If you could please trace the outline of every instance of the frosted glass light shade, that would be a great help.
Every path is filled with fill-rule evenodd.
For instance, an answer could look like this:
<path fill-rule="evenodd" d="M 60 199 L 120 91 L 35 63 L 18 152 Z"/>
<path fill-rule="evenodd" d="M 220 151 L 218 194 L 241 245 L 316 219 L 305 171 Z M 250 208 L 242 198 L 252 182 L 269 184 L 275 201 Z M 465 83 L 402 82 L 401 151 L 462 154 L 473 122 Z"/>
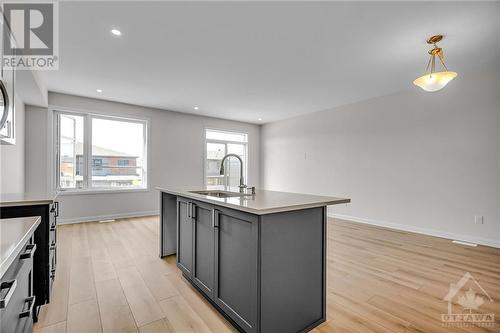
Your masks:
<path fill-rule="evenodd" d="M 459 74 L 455 73 L 457 72 L 446 71 L 442 72 L 436 72 L 422 76 L 416 79 L 413 83 L 417 86 L 428 92 L 433 92 L 441 90 L 443 88 L 452 80 Z"/>

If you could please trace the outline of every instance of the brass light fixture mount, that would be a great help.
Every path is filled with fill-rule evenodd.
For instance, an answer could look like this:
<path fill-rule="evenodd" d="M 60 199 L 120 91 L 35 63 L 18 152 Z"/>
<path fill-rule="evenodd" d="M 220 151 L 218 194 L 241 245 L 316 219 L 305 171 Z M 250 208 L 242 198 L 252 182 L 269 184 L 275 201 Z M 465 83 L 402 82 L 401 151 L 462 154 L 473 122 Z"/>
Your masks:
<path fill-rule="evenodd" d="M 435 35 L 433 36 L 432 36 L 427 39 L 427 43 L 430 44 L 435 44 L 439 42 L 443 39 L 443 35 Z"/>
<path fill-rule="evenodd" d="M 427 44 L 431 44 L 435 47 L 428 51 L 428 52 L 431 56 L 428 63 L 426 71 L 430 70 L 431 75 L 436 71 L 435 68 L 435 58 L 437 55 L 442 65 L 447 72 L 449 70 L 448 69 L 444 61 L 444 54 L 442 48 L 438 47 L 437 44 L 439 42 L 443 39 L 443 35 L 435 35 L 433 36 L 432 36 L 427 39 Z"/>

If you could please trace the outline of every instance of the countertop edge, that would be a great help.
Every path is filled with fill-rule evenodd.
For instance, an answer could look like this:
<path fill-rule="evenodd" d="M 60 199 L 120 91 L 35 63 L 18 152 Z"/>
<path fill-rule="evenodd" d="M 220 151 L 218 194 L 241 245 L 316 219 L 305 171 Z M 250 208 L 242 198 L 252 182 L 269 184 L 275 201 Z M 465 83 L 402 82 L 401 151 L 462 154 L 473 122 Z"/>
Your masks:
<path fill-rule="evenodd" d="M 0 263 L 0 278 L 4 277 L 3 276 L 10 267 L 10 266 L 21 250 L 23 246 L 35 231 L 41 222 L 41 216 L 33 216 L 36 220 L 22 238 L 18 240 L 16 245 L 13 250 L 9 253 L 7 257 L 4 261 Z"/>
<path fill-rule="evenodd" d="M 54 202 L 54 200 L 36 200 L 32 201 L 18 201 L 6 202 L 2 202 L 0 203 L 0 207 L 5 207 L 22 206 L 37 205 L 50 204 Z"/>
<path fill-rule="evenodd" d="M 157 191 L 164 192 L 170 194 L 184 197 L 220 206 L 245 212 L 257 215 L 264 215 L 283 212 L 294 211 L 304 209 L 321 207 L 326 206 L 346 203 L 350 203 L 351 199 L 339 198 L 335 200 L 330 200 L 320 201 L 313 203 L 295 204 L 284 207 L 280 207 L 265 209 L 255 209 L 229 203 L 219 201 L 208 198 L 203 195 L 181 191 L 173 189 L 168 189 L 160 187 L 156 187 Z"/>
<path fill-rule="evenodd" d="M 56 199 L 59 195 L 61 193 L 57 192 L 50 196 L 52 197 L 48 199 L 29 199 L 7 200 L 2 200 L 1 195 L 0 198 L 0 207 L 8 207 L 21 206 L 38 205 L 49 204 L 54 203 Z"/>

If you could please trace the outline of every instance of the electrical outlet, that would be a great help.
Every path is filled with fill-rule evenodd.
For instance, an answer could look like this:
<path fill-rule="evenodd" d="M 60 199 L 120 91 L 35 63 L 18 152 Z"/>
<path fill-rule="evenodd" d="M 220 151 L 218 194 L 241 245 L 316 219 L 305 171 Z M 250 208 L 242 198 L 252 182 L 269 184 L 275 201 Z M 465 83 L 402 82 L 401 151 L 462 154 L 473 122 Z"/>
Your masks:
<path fill-rule="evenodd" d="M 484 224 L 484 220 L 483 216 L 480 216 L 479 215 L 475 216 L 475 218 L 474 223 L 477 224 Z"/>

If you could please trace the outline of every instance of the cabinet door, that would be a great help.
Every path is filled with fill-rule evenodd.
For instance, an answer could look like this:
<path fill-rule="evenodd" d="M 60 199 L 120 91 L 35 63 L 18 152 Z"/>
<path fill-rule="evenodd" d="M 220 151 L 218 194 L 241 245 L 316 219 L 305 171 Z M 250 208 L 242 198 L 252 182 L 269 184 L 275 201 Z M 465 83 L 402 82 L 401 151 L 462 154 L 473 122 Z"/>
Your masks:
<path fill-rule="evenodd" d="M 0 332 L 25 332 L 32 326 L 34 309 L 34 302 L 32 280 L 33 250 L 36 254 L 36 248 L 28 250 L 28 242 L 23 248 L 22 253 L 14 260 L 6 274 L 9 278 L 10 282 L 15 281 L 14 285 L 11 285 L 9 289 L 13 292 L 0 311 Z M 3 277 L 2 279 L 2 289 L 5 287 Z M 2 290 L 2 299 L 4 295 L 4 290 Z"/>
<path fill-rule="evenodd" d="M 217 207 L 215 211 L 216 241 L 216 267 L 215 302 L 246 332 L 257 332 L 258 275 L 258 216 L 252 215 L 229 209 Z"/>
<path fill-rule="evenodd" d="M 177 223 L 177 265 L 186 276 L 191 277 L 192 275 L 193 247 L 193 222 L 191 210 L 192 203 L 182 198 L 178 198 L 177 201 L 178 218 Z"/>
<path fill-rule="evenodd" d="M 215 281 L 214 273 L 215 267 L 215 244 L 214 211 L 213 205 L 200 202 L 193 202 L 193 210 L 194 246 L 193 277 L 193 281 L 199 288 L 203 290 L 205 294 L 211 298 L 213 298 L 213 288 Z"/>

